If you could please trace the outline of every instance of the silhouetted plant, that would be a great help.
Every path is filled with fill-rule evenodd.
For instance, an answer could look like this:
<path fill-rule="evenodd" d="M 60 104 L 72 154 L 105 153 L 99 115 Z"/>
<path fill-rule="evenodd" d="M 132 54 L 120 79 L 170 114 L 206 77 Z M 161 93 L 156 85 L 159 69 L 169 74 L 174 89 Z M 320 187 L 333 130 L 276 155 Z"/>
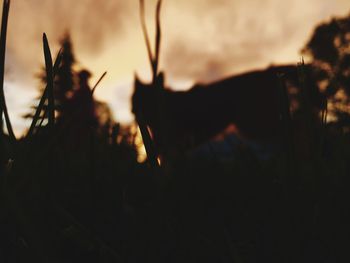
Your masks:
<path fill-rule="evenodd" d="M 5 263 L 50 262 L 152 262 L 156 263 L 177 262 L 349 262 L 348 244 L 350 211 L 348 207 L 349 191 L 350 136 L 346 134 L 331 132 L 332 126 L 322 129 L 312 129 L 310 137 L 325 133 L 327 151 L 319 162 L 309 162 L 308 158 L 300 161 L 300 169 L 290 170 L 284 154 L 278 154 L 268 159 L 260 160 L 252 149 L 240 142 L 235 145 L 235 158 L 221 161 L 209 145 L 210 156 L 202 159 L 184 155 L 172 162 L 157 163 L 155 149 L 147 148 L 152 166 L 137 163 L 134 145 L 134 131 L 113 122 L 108 108 L 94 100 L 93 95 L 96 85 L 91 89 L 88 81 L 89 75 L 88 71 L 73 72 L 73 78 L 79 75 L 79 82 L 68 96 L 64 114 L 56 120 L 53 113 L 56 104 L 53 81 L 56 77 L 62 57 L 60 51 L 53 63 L 48 40 L 45 34 L 43 40 L 46 81 L 39 104 L 26 137 L 13 141 L 6 135 L 0 137 L 0 261 Z M 291 144 L 293 135 L 289 130 L 292 125 L 286 82 L 279 83 L 275 70 L 283 69 L 291 72 L 295 81 L 299 79 L 304 91 L 308 92 L 303 74 L 307 74 L 308 65 L 273 67 L 263 71 L 255 71 L 233 77 L 229 81 L 252 78 L 254 83 L 261 83 L 257 77 L 267 78 L 282 91 L 278 97 L 286 138 Z M 169 107 L 187 107 L 176 120 L 175 124 L 182 123 L 187 113 L 202 119 L 209 117 L 193 112 L 200 97 L 190 98 L 193 103 L 178 103 L 191 93 L 157 93 L 164 89 L 156 79 L 162 75 L 154 74 L 153 83 L 142 87 L 157 89 L 148 102 L 141 92 L 139 99 L 154 107 L 158 121 L 170 122 L 174 119 Z M 265 104 L 251 99 L 252 94 L 241 97 L 242 93 L 234 92 L 240 97 L 246 126 L 257 117 L 252 114 L 248 119 L 245 111 L 260 110 Z M 147 146 L 153 146 L 153 142 L 143 115 L 144 111 L 136 108 L 135 112 Z M 307 123 L 310 119 L 309 94 L 305 92 L 303 106 L 299 112 Z M 213 93 L 209 93 L 201 109 L 208 108 L 209 113 L 221 105 L 212 105 Z M 99 134 L 96 119 L 101 112 L 105 113 L 103 130 L 109 130 Z M 150 54 L 153 73 L 157 73 L 158 57 Z M 46 119 L 50 116 L 49 125 L 40 125 L 40 111 Z M 200 119 L 203 129 L 212 128 L 209 123 Z M 169 133 L 166 138 L 170 140 L 175 139 L 176 133 Z M 202 92 L 201 87 L 196 86 L 191 92 Z M 5 109 L 5 98 L 0 98 L 1 107 Z M 159 49 L 160 34 L 158 30 L 156 45 Z M 4 54 L 0 51 L 0 61 L 4 62 Z M 34 132 L 34 127 L 42 127 L 38 133 Z M 181 96 L 179 100 L 167 96 Z M 4 1 L 4 6 L 8 8 L 9 1 Z M 214 87 L 220 87 L 223 82 L 218 82 Z M 232 107 L 231 103 L 225 103 L 228 108 Z M 2 37 L 1 46 L 6 44 Z M 321 125 L 325 126 L 323 116 Z M 163 128 L 160 132 L 169 132 Z M 187 122 L 190 127 L 195 124 Z"/>
<path fill-rule="evenodd" d="M 72 41 L 69 33 L 66 33 L 60 42 L 60 46 L 62 47 L 61 62 L 60 66 L 57 71 L 55 79 L 55 97 L 58 102 L 62 104 L 70 97 L 74 89 L 75 83 L 75 73 L 74 68 L 76 60 L 73 50 Z"/>
<path fill-rule="evenodd" d="M 66 33 L 60 42 L 61 49 L 60 58 L 60 63 L 58 66 L 57 71 L 54 78 L 54 82 L 53 93 L 55 109 L 55 114 L 59 116 L 64 115 L 66 110 L 66 106 L 67 100 L 71 97 L 74 90 L 75 84 L 76 73 L 73 68 L 75 63 L 75 57 L 69 33 Z M 45 113 L 47 109 L 48 102 L 46 101 L 40 116 L 42 123 L 46 118 Z M 39 74 L 39 77 L 42 83 L 45 85 L 47 80 L 45 69 L 44 68 L 44 72 Z M 24 116 L 26 118 L 32 118 L 33 114 L 29 113 Z M 36 111 L 36 105 L 32 108 Z M 41 94 L 44 89 L 40 88 Z"/>
<path fill-rule="evenodd" d="M 350 113 L 350 109 L 346 106 L 349 102 L 350 88 L 350 14 L 349 16 L 332 18 L 329 22 L 323 22 L 316 27 L 310 39 L 302 50 L 302 52 L 311 58 L 312 63 L 316 69 L 315 72 L 321 89 L 331 101 L 334 108 L 333 111 L 341 122 L 348 119 L 343 117 Z"/>

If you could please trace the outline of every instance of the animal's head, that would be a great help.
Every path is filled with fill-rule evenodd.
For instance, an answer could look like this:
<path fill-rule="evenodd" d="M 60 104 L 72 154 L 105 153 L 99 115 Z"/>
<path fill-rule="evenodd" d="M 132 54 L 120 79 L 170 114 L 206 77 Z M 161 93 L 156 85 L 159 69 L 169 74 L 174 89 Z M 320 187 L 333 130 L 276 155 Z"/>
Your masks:
<path fill-rule="evenodd" d="M 162 73 L 158 74 L 154 83 L 152 82 L 149 83 L 141 81 L 139 77 L 135 73 L 134 80 L 134 92 L 132 96 L 132 111 L 135 115 L 140 109 L 141 111 L 148 110 L 144 108 L 148 108 L 153 106 L 154 107 L 156 103 L 157 91 L 158 93 L 159 89 L 163 89 L 164 87 L 164 75 L 165 74 Z"/>
<path fill-rule="evenodd" d="M 134 88 L 134 92 L 132 98 L 132 111 L 138 119 L 138 114 L 142 114 L 146 119 L 156 111 L 157 99 L 157 95 L 160 90 L 164 89 L 164 75 L 162 72 L 158 72 L 159 59 L 160 43 L 161 36 L 160 21 L 160 12 L 162 0 L 159 0 L 157 4 L 156 17 L 156 31 L 155 48 L 154 52 L 152 52 L 149 38 L 146 25 L 145 16 L 144 1 L 140 0 L 140 13 L 142 29 L 145 41 L 152 72 L 152 79 L 150 83 L 143 83 L 135 73 Z"/>

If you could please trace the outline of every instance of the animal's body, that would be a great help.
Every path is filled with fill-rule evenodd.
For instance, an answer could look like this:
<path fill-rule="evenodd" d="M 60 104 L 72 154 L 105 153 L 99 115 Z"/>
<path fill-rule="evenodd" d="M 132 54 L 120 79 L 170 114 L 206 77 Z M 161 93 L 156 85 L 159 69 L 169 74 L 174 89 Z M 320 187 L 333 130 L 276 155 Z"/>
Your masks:
<path fill-rule="evenodd" d="M 160 152 L 181 152 L 209 140 L 229 127 L 234 127 L 239 135 L 255 141 L 268 142 L 277 142 L 286 134 L 288 109 L 285 108 L 289 100 L 283 95 L 283 86 L 278 75 L 282 74 L 286 85 L 289 89 L 299 93 L 305 87 L 312 106 L 308 108 L 310 115 L 303 122 L 311 120 L 310 116 L 317 117 L 317 108 L 321 108 L 322 100 L 315 82 L 312 78 L 312 67 L 304 64 L 302 72 L 305 77 L 303 83 L 299 82 L 298 66 L 292 65 L 276 66 L 232 76 L 207 84 L 198 84 L 192 87 L 187 91 L 174 91 L 170 88 L 164 86 L 164 75 L 158 72 L 159 55 L 161 34 L 160 25 L 160 14 L 161 0 L 158 1 L 156 16 L 156 38 L 155 53 L 151 51 L 150 43 L 147 32 L 144 11 L 143 1 L 141 0 L 141 16 L 142 26 L 153 75 L 151 83 L 145 84 L 135 77 L 134 93 L 132 99 L 132 109 L 140 126 L 148 154 L 153 152 L 147 125 L 150 129 L 156 146 Z M 299 121 L 297 131 L 304 126 Z M 282 114 L 286 120 L 281 120 Z M 156 158 L 153 153 L 152 159 Z"/>
<path fill-rule="evenodd" d="M 151 85 L 143 84 L 139 80 L 135 80 L 135 90 L 132 98 L 133 112 L 142 112 L 144 120 L 152 131 L 156 144 L 173 147 L 189 147 L 197 145 L 210 139 L 231 125 L 236 125 L 239 135 L 258 141 L 275 141 L 281 138 L 283 127 L 281 119 L 281 110 L 284 102 L 281 95 L 281 79 L 277 76 L 281 73 L 288 87 L 295 87 L 297 91 L 301 86 L 298 80 L 298 66 L 290 65 L 266 68 L 266 70 L 258 70 L 230 77 L 208 84 L 199 84 L 194 86 L 187 91 L 174 91 L 168 88 L 162 89 L 157 89 Z M 310 81 L 305 83 L 312 92 L 312 100 L 317 104 L 318 96 L 317 87 Z M 310 67 L 304 67 L 309 71 Z"/>

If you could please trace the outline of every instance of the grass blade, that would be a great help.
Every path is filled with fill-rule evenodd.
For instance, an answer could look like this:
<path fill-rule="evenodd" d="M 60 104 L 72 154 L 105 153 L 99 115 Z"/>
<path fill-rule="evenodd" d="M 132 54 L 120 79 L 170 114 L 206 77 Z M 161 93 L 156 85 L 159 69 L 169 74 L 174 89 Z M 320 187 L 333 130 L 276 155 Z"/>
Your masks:
<path fill-rule="evenodd" d="M 44 107 L 45 102 L 47 98 L 48 92 L 48 85 L 47 85 L 44 90 L 43 94 L 40 100 L 39 104 L 37 108 L 30 127 L 27 133 L 26 138 L 30 138 L 33 135 L 34 131 L 39 119 L 40 119 L 40 114 Z M 62 51 L 62 49 L 61 49 L 58 54 L 54 64 L 53 71 L 53 79 L 55 75 L 61 62 L 62 56 L 61 57 Z"/>
<path fill-rule="evenodd" d="M 43 37 L 43 46 L 44 50 L 45 62 L 47 82 L 48 91 L 47 95 L 48 99 L 48 125 L 50 129 L 52 129 L 54 125 L 55 121 L 55 111 L 54 92 L 53 73 L 53 69 L 51 53 L 48 42 L 46 34 L 44 32 Z"/>
<path fill-rule="evenodd" d="M 0 48 L 0 114 L 1 118 L 0 119 L 2 119 L 2 114 L 4 114 L 6 124 L 7 128 L 10 138 L 12 141 L 16 141 L 16 140 L 10 120 L 7 108 L 6 103 L 4 92 L 4 84 L 5 62 L 6 44 L 7 28 L 8 20 L 10 5 L 10 0 L 4 0 L 3 5 L 2 21 L 1 25 Z M 3 125 L 1 120 L 0 123 L 1 130 L 3 129 L 2 125 Z"/>
<path fill-rule="evenodd" d="M 155 49 L 155 55 L 153 63 L 153 73 L 155 74 L 154 78 L 154 80 L 157 75 L 159 62 L 160 45 L 161 41 L 161 32 L 160 19 L 160 15 L 162 0 L 159 0 L 157 4 L 156 15 L 156 30 Z"/>
<path fill-rule="evenodd" d="M 147 156 L 147 159 L 150 165 L 154 171 L 158 171 L 159 167 L 158 159 L 157 158 L 157 154 L 154 143 L 148 130 L 146 122 L 144 120 L 143 116 L 141 112 L 138 112 L 137 117 L 137 122 L 139 126 L 141 134 L 145 148 Z"/>
<path fill-rule="evenodd" d="M 145 13 L 144 0 L 140 0 L 140 12 L 141 24 L 144 37 L 146 45 L 148 55 L 152 70 L 154 69 L 153 62 L 154 61 L 153 54 L 152 54 L 150 42 L 147 29 L 145 17 Z M 153 74 L 155 74 L 154 71 Z"/>
<path fill-rule="evenodd" d="M 92 94 L 93 95 L 100 82 L 101 82 L 106 75 L 107 74 L 107 70 L 106 73 L 105 71 L 96 83 L 93 88 L 91 92 Z"/>

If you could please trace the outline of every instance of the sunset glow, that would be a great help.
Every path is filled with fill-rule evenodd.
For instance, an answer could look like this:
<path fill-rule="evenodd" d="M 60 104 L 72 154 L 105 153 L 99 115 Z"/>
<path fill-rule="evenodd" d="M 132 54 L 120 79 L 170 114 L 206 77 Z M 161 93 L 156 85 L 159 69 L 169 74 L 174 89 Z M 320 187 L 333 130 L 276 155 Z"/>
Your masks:
<path fill-rule="evenodd" d="M 277 0 L 256 0 L 244 1 L 222 0 L 189 1 L 185 0 L 165 0 L 162 12 L 162 28 L 163 34 L 161 50 L 161 67 L 166 73 L 166 83 L 175 89 L 191 88 L 191 83 L 212 81 L 236 73 L 256 68 L 262 68 L 271 64 L 298 63 L 300 56 L 299 52 L 310 36 L 315 25 L 336 15 L 341 16 L 348 14 L 350 10 L 350 2 L 346 0 L 312 0 L 308 1 L 296 0 L 286 2 Z M 76 57 L 81 67 L 85 67 L 93 72 L 92 82 L 96 81 L 105 70 L 109 72 L 96 93 L 97 98 L 108 102 L 112 107 L 116 120 L 125 123 L 131 122 L 133 117 L 130 111 L 130 96 L 132 92 L 133 76 L 136 71 L 144 80 L 150 80 L 150 70 L 140 25 L 138 1 L 121 1 L 105 0 L 101 1 L 83 0 L 70 1 L 66 0 L 57 1 L 51 0 L 40 1 L 36 0 L 19 1 L 13 0 L 11 8 L 8 33 L 6 92 L 11 116 L 18 134 L 29 125 L 21 117 L 29 108 L 37 94 L 38 82 L 34 75 L 39 71 L 44 62 L 41 44 L 41 36 L 43 32 L 47 33 L 53 52 L 58 52 L 58 41 L 67 30 L 71 32 Z M 146 1 L 150 36 L 154 35 L 154 18 L 155 0 Z"/>

